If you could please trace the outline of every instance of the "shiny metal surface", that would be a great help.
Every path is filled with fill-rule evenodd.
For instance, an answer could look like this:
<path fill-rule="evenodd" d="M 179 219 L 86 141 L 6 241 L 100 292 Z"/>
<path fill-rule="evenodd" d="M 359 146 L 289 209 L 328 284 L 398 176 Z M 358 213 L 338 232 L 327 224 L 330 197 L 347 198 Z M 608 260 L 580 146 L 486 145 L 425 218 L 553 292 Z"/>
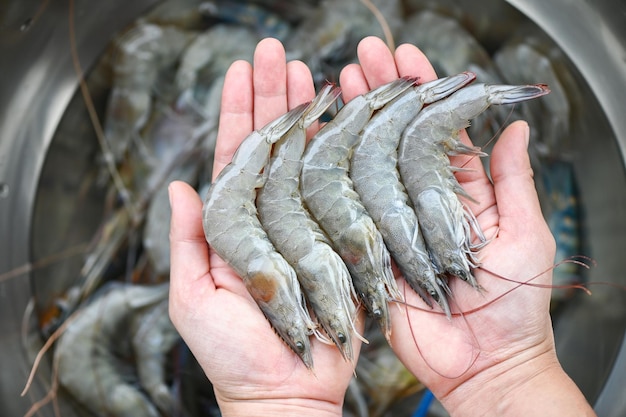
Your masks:
<path fill-rule="evenodd" d="M 68 2 L 26 1 L 3 2 L 0 6 L 0 73 L 3 77 L 0 86 L 0 273 L 27 266 L 30 261 L 32 215 L 39 176 L 53 134 L 67 104 L 77 88 L 77 76 L 72 64 L 70 50 Z M 0 338 L 1 342 L 0 369 L 0 414 L 4 416 L 22 416 L 33 402 L 45 394 L 40 390 L 48 384 L 36 384 L 32 393 L 24 398 L 19 397 L 33 361 L 24 348 L 20 337 L 22 316 L 32 295 L 29 277 L 28 273 L 0 282 Z M 88 68 L 100 53 L 113 34 L 135 18 L 156 1 L 143 0 L 130 2 L 75 2 L 75 27 L 78 53 L 83 67 Z"/>
<path fill-rule="evenodd" d="M 529 17 L 554 39 L 574 63 L 591 87 L 605 112 L 613 129 L 617 136 L 623 158 L 626 158 L 626 118 L 624 118 L 624 94 L 626 90 L 626 3 L 620 0 L 575 1 L 571 0 L 506 0 Z"/>
<path fill-rule="evenodd" d="M 626 3 L 620 0 L 574 1 L 570 0 L 506 0 L 528 16 L 556 41 L 573 62 L 589 84 L 606 115 L 614 133 L 621 152 L 622 160 L 626 160 L 626 119 L 623 112 L 626 106 Z M 594 408 L 599 416 L 616 417 L 626 415 L 626 401 L 624 397 L 624 387 L 626 387 L 626 335 L 621 334 L 621 347 L 614 358 L 608 359 L 615 362 L 595 402 Z M 604 239 L 600 249 L 612 254 L 610 261 L 619 264 L 619 250 L 615 250 L 614 244 L 618 244 L 619 237 Z M 614 201 L 610 199 L 603 202 L 618 211 L 620 217 L 626 216 L 626 207 L 621 199 Z M 584 334 L 584 328 L 574 326 L 570 330 L 572 334 Z M 593 339 L 593 335 L 578 336 L 578 341 L 582 338 Z M 610 230 L 610 223 L 603 228 Z M 584 356 L 577 359 L 585 362 Z M 622 313 L 621 320 L 625 320 Z"/>
<path fill-rule="evenodd" d="M 77 77 L 71 61 L 69 40 L 68 3 L 29 0 L 0 3 L 0 144 L 0 274 L 19 268 L 26 270 L 22 274 L 0 280 L 0 392 L 0 416 L 21 416 L 34 401 L 43 397 L 48 386 L 46 380 L 39 380 L 26 398 L 19 397 L 32 363 L 32 352 L 27 351 L 21 338 L 22 317 L 33 294 L 31 278 L 27 268 L 32 257 L 33 214 L 40 174 L 55 130 L 67 106 L 77 89 Z M 599 282 L 615 276 L 624 283 L 623 247 L 626 234 L 626 174 L 623 167 L 626 154 L 626 119 L 623 114 L 626 103 L 626 3 L 620 0 L 506 0 L 542 27 L 564 50 L 588 83 L 604 114 L 591 106 L 589 120 L 598 122 L 592 141 L 580 138 L 582 153 L 587 158 L 583 189 L 591 190 L 584 196 L 587 213 L 594 213 L 589 222 L 590 244 L 599 263 L 593 274 Z M 556 328 L 558 347 L 566 366 L 591 400 L 600 416 L 626 416 L 623 392 L 626 380 L 626 344 L 623 340 L 623 308 L 610 308 L 615 299 L 601 290 L 591 298 L 585 298 L 568 312 L 574 318 Z M 114 33 L 133 20 L 158 0 L 141 0 L 132 2 L 76 2 L 75 21 L 78 54 L 85 71 L 93 63 Z M 610 185 L 612 192 L 603 191 L 605 182 Z M 586 385 L 584 379 L 590 375 L 594 381 Z M 48 409 L 40 415 L 53 415 Z"/>

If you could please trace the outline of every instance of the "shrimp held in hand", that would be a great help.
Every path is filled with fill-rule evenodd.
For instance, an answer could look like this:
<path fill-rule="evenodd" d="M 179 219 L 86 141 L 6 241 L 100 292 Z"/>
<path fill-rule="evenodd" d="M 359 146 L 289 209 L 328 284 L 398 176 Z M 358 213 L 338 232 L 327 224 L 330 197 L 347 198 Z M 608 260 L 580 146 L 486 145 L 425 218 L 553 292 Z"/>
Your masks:
<path fill-rule="evenodd" d="M 476 250 L 487 242 L 470 210 L 463 205 L 457 195 L 470 198 L 454 176 L 454 168 L 450 166 L 448 155 L 484 155 L 479 148 L 466 145 L 459 140 L 458 132 L 469 125 L 469 120 L 480 114 L 492 104 L 509 104 L 540 97 L 550 92 L 546 85 L 499 85 L 473 84 L 458 91 L 449 97 L 423 109 L 403 133 L 398 152 L 400 173 L 418 216 L 426 244 L 436 269 L 440 273 L 458 277 L 476 288 L 480 288 L 470 269 L 478 265 Z M 472 229 L 478 236 L 480 243 L 472 243 Z"/>
<path fill-rule="evenodd" d="M 348 175 L 350 154 L 360 139 L 359 134 L 374 112 L 415 84 L 415 79 L 402 78 L 389 83 L 351 100 L 338 113 L 333 120 L 327 123 L 312 139 L 304 152 L 301 179 L 301 193 L 310 212 L 330 238 L 334 248 L 343 259 L 351 274 L 355 288 L 366 308 L 376 319 L 388 340 L 391 333 L 391 326 L 387 303 L 390 298 L 402 299 L 392 273 L 390 255 L 379 232 L 360 201 Z"/>
<path fill-rule="evenodd" d="M 206 240 L 220 257 L 226 261 L 242 278 L 249 292 L 278 334 L 301 359 L 308 368 L 313 367 L 309 335 L 315 332 L 316 327 L 304 305 L 304 298 L 294 270 L 272 245 L 258 218 L 255 203 L 257 188 L 262 187 L 265 177 L 262 172 L 269 161 L 272 145 L 301 120 L 307 109 L 307 103 L 295 108 L 246 137 L 233 156 L 232 160 L 220 173 L 211 186 L 205 199 L 203 210 L 203 224 Z"/>

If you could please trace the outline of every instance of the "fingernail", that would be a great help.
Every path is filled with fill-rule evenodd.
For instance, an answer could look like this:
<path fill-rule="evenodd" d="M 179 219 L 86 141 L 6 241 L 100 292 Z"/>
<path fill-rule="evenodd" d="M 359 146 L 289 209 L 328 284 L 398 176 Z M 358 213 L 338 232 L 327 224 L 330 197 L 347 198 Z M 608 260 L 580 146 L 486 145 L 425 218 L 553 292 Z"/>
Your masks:
<path fill-rule="evenodd" d="M 523 135 L 526 147 L 528 148 L 529 144 L 530 136 L 530 128 L 527 122 L 524 122 Z"/>
<path fill-rule="evenodd" d="M 168 195 L 170 207 L 170 208 L 172 207 L 173 197 L 172 186 L 171 182 L 168 186 Z"/>

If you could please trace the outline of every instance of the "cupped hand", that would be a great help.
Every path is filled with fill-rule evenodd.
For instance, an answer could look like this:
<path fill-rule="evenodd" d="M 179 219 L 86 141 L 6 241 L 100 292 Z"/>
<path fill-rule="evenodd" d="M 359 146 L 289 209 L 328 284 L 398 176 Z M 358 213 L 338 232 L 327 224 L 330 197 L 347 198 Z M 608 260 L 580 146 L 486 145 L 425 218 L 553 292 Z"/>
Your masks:
<path fill-rule="evenodd" d="M 537 366 L 523 368 L 517 375 L 522 382 L 531 373 L 559 366 L 555 354 L 549 313 L 551 270 L 555 254 L 555 242 L 541 212 L 527 152 L 529 126 L 522 121 L 513 123 L 504 130 L 493 150 L 490 166 L 491 181 L 478 157 L 451 157 L 452 165 L 465 167 L 456 175 L 462 187 L 478 202 L 464 201 L 474 214 L 489 242 L 480 252 L 481 265 L 474 273 L 483 290 L 479 292 L 458 278 L 450 280 L 452 310 L 459 313 L 450 320 L 441 313 L 428 308 L 400 277 L 398 282 L 406 297 L 406 305 L 399 304 L 400 308 L 392 308 L 392 348 L 404 363 L 452 412 L 476 399 L 472 394 L 501 382 L 495 376 L 509 374 L 513 385 L 518 365 L 535 361 Z M 421 83 L 437 77 L 425 56 L 413 45 L 400 45 L 393 55 L 377 38 L 367 38 L 359 46 L 359 63 L 346 67 L 340 77 L 345 100 L 401 76 L 418 76 Z M 491 138 L 474 138 L 474 144 L 479 146 Z M 471 143 L 464 131 L 461 136 L 466 143 Z M 520 285 L 515 282 L 530 281 L 530 285 Z M 490 396 L 481 399 L 487 405 Z M 491 392 L 493 399 L 498 394 Z"/>
<path fill-rule="evenodd" d="M 354 365 L 343 360 L 335 346 L 325 345 L 312 337 L 313 371 L 307 369 L 301 361 L 275 333 L 247 291 L 240 277 L 207 245 L 202 226 L 202 203 L 194 190 L 184 183 L 176 182 L 170 185 L 170 197 L 172 208 L 170 313 L 172 320 L 212 383 L 223 415 L 272 415 L 287 411 L 289 415 L 340 415 L 346 389 L 354 371 Z M 241 141 L 250 133 L 296 106 L 312 99 L 315 94 L 311 73 L 303 63 L 297 61 L 286 63 L 284 49 L 278 41 L 266 38 L 257 45 L 253 65 L 243 61 L 234 62 L 227 73 L 222 98 L 220 121 L 213 169 L 214 177 L 228 164 Z M 359 354 L 360 342 L 355 338 L 354 353 Z"/>

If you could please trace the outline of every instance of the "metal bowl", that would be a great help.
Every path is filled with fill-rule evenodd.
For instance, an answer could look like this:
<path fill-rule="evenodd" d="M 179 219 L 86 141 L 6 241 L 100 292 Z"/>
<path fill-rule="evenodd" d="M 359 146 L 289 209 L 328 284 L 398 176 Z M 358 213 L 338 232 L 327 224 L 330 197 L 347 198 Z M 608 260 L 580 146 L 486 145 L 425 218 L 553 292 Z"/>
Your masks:
<path fill-rule="evenodd" d="M 48 211 L 49 200 L 41 196 L 40 187 L 46 182 L 44 166 L 53 157 L 59 163 L 58 175 L 70 181 L 76 175 L 68 171 L 85 169 L 79 160 L 69 163 L 61 149 L 52 156 L 49 152 L 52 139 L 78 87 L 78 79 L 70 53 L 69 11 L 65 2 L 9 1 L 0 6 L 0 72 L 3 80 L 0 84 L 0 235 L 0 338 L 2 348 L 0 386 L 0 409 L 5 416 L 23 415 L 33 402 L 44 396 L 50 376 L 43 370 L 26 397 L 20 397 L 33 361 L 32 340 L 22 334 L 23 318 L 34 295 L 53 290 L 59 283 L 33 277 L 34 252 L 41 252 L 42 227 L 52 231 L 58 219 L 46 213 L 59 213 L 58 206 Z M 540 26 L 566 53 L 589 86 L 585 94 L 587 106 L 581 125 L 585 127 L 575 138 L 582 159 L 577 164 L 583 206 L 585 210 L 590 254 L 598 263 L 589 273 L 591 282 L 605 281 L 624 286 L 626 282 L 626 265 L 620 252 L 626 245 L 626 173 L 624 167 L 626 152 L 626 118 L 622 115 L 626 104 L 626 4 L 617 0 L 584 1 L 580 0 L 508 0 L 512 5 Z M 592 297 L 579 297 L 576 303 L 570 303 L 555 322 L 555 334 L 559 356 L 566 370 L 581 388 L 600 416 L 626 415 L 626 401 L 622 395 L 626 382 L 626 343 L 624 339 L 626 316 L 622 291 L 607 291 L 605 287 L 597 286 Z M 73 11 L 76 45 L 82 68 L 88 69 L 102 52 L 113 35 L 155 4 L 156 0 L 90 3 L 76 0 Z M 96 206 L 76 214 L 76 225 L 93 224 Z M 63 204 L 71 209 L 76 202 L 70 199 Z M 79 229 L 76 239 L 84 237 Z M 42 414 L 53 415 L 47 408 Z"/>

